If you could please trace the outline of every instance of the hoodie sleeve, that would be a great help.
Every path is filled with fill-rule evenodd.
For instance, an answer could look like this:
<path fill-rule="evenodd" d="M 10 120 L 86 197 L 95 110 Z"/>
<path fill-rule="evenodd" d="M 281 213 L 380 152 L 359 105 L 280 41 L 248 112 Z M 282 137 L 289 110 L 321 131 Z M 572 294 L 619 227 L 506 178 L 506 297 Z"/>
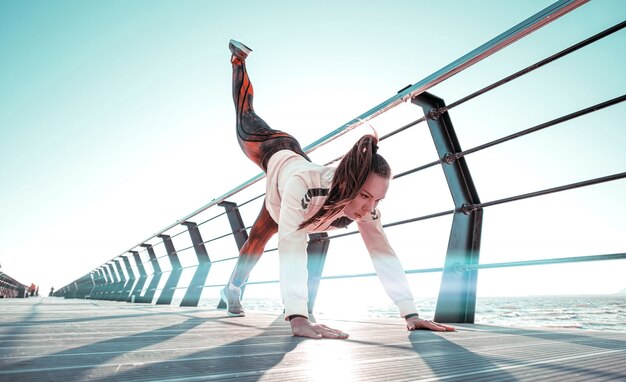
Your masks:
<path fill-rule="evenodd" d="M 293 177 L 286 182 L 282 196 L 279 222 L 278 237 L 279 273 L 281 293 L 285 310 L 285 317 L 296 314 L 308 317 L 308 279 L 306 246 L 307 242 L 307 234 L 305 229 L 297 228 L 304 220 L 304 211 L 301 205 L 301 199 L 308 189 L 304 181 L 298 177 Z"/>
<path fill-rule="evenodd" d="M 417 313 L 412 294 L 403 268 L 396 254 L 392 248 L 384 232 L 380 218 L 380 212 L 376 209 L 370 219 L 361 221 L 357 220 L 358 228 L 370 255 L 373 265 L 380 280 L 387 294 L 398 307 L 402 317 L 412 313 Z"/>

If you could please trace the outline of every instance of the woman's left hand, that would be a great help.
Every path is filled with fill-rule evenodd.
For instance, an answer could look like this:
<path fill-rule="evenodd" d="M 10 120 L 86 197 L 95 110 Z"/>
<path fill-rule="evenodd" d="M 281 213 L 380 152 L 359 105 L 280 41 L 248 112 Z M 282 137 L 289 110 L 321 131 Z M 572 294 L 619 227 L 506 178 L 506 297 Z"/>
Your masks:
<path fill-rule="evenodd" d="M 407 328 L 409 331 L 418 330 L 446 331 L 456 331 L 456 329 L 452 327 L 445 325 L 429 320 L 425 320 L 418 317 L 411 317 L 406 320 L 407 322 Z"/>

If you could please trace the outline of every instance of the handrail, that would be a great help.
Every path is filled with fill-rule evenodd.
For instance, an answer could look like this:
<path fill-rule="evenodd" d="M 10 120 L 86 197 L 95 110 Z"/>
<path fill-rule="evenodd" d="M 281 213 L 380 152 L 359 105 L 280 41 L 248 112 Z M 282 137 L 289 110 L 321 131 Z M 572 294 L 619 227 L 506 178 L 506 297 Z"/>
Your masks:
<path fill-rule="evenodd" d="M 556 258 L 506 262 L 496 263 L 486 263 L 469 266 L 459 266 L 455 271 L 462 272 L 483 269 L 506 268 L 511 267 L 558 264 L 586 262 L 614 260 L 622 260 L 626 259 L 626 253 L 616 253 L 614 254 L 607 254 Z M 311 277 L 312 280 L 330 280 L 354 278 L 376 277 L 377 273 L 362 273 L 358 274 L 349 274 L 335 275 L 316 277 Z M 426 268 L 406 270 L 405 274 L 437 273 L 443 271 L 443 267 L 436 267 L 434 268 Z M 248 281 L 246 285 L 254 285 L 277 284 L 280 280 L 263 280 L 259 281 Z M 224 284 L 208 284 L 201 287 L 220 287 Z M 171 289 L 187 289 L 186 285 L 185 287 L 175 287 Z M 165 288 L 157 288 L 154 290 L 162 290 Z M 225 261 L 226 259 L 213 262 Z"/>
<path fill-rule="evenodd" d="M 504 268 L 522 266 L 544 265 L 570 263 L 616 260 L 622 260 L 626 259 L 626 253 L 617 253 L 613 254 L 609 254 L 582 256 L 555 258 L 495 263 L 487 263 L 467 266 L 465 264 L 454 269 L 458 272 L 466 272 L 474 270 L 485 269 Z M 333 275 L 317 277 L 311 277 L 312 280 L 331 280 L 353 278 L 375 277 L 378 274 L 371 272 L 367 273 Z M 441 272 L 445 269 L 441 267 L 435 267 L 433 268 L 426 268 L 406 270 L 405 273 L 410 274 L 433 273 Z M 279 283 L 279 280 L 262 280 L 260 281 L 248 281 L 246 285 L 253 285 L 274 284 Z M 206 285 L 203 287 L 220 287 L 224 284 Z"/>
<path fill-rule="evenodd" d="M 401 90 L 394 96 L 304 148 L 305 152 L 311 152 L 375 117 L 406 101 L 431 97 L 424 91 L 485 58 L 515 41 L 588 1 L 584 0 L 561 0 L 550 6 L 417 83 Z M 430 103 L 423 111 L 426 115 L 382 137 L 381 141 L 421 122 L 431 123 L 452 108 L 555 60 L 626 27 L 625 21 L 498 81 L 446 106 L 442 103 L 429 110 Z M 518 138 L 625 101 L 626 94 L 568 114 L 467 150 L 455 152 L 454 147 L 438 160 L 394 176 L 394 179 L 440 164 L 444 166 L 451 165 L 478 151 Z M 451 214 L 475 215 L 479 212 L 482 217 L 482 209 L 495 205 L 566 190 L 626 178 L 626 172 L 615 174 L 482 203 L 475 199 L 455 205 L 454 209 L 384 224 L 385 228 Z M 461 263 L 451 263 L 442 268 L 409 269 L 404 272 L 408 274 L 433 272 L 464 273 L 480 269 L 574 262 L 625 259 L 625 253 L 607 255 L 585 256 L 485 264 Z M 104 264 L 115 262 L 119 272 L 123 272 L 116 260 L 125 256 L 129 258 L 128 252 L 137 253 L 134 249 L 173 228 L 264 178 L 265 174 L 261 173 L 238 186 L 155 234 L 148 239 L 110 260 Z M 170 270 L 158 271 L 157 283 L 151 284 L 145 291 L 195 289 L 222 286 L 223 284 L 205 284 L 193 283 L 188 287 L 166 284 L 160 288 L 156 287 L 161 274 L 173 274 L 197 265 L 182 266 L 178 265 Z M 93 272 L 74 282 L 69 289 L 71 295 L 95 286 L 96 282 L 91 276 Z M 374 273 L 321 276 L 321 272 L 309 278 L 313 281 L 374 276 Z M 243 226 L 237 228 L 233 227 L 233 233 L 224 234 L 208 239 L 192 240 L 195 245 L 203 245 L 250 228 Z M 315 239 L 317 241 L 326 241 L 358 233 L 351 231 Z M 224 212 L 192 225 L 196 227 L 230 213 Z M 105 293 L 107 299 L 114 299 L 120 296 L 122 292 L 111 289 Z M 237 209 L 262 197 L 263 193 L 239 204 Z M 277 283 L 277 280 L 247 282 L 248 285 Z M 171 239 L 186 232 L 192 233 L 191 229 L 183 229 L 175 234 L 167 235 Z M 169 244 L 173 255 L 195 248 L 190 246 L 175 251 Z M 237 256 L 218 260 L 209 260 L 209 264 L 232 260 Z M 170 253 L 155 258 L 152 251 L 151 256 L 156 260 L 168 257 Z M 118 285 L 124 280 L 118 281 L 113 277 L 113 284 Z M 101 273 L 98 283 L 107 278 Z M 168 301 L 159 303 L 171 303 L 171 292 Z M 103 265 L 98 268 L 109 272 Z M 142 263 L 152 263 L 152 258 Z M 275 247 L 264 252 L 276 251 Z M 105 281 L 107 285 L 112 284 L 111 280 Z M 133 281 L 132 271 L 127 267 Z M 202 268 L 199 263 L 198 270 Z"/>
<path fill-rule="evenodd" d="M 304 148 L 305 152 L 310 153 L 371 119 L 418 95 L 449 78 L 488 57 L 494 53 L 513 43 L 588 2 L 590 0 L 560 0 L 542 10 L 461 57 L 411 86 L 315 141 Z M 119 255 L 120 256 L 161 234 L 171 229 L 254 184 L 265 177 L 265 173 L 260 173 L 227 192 L 213 199 L 208 203 L 133 246 Z"/>
<path fill-rule="evenodd" d="M 14 297 L 24 297 L 25 294 L 28 287 L 27 285 L 23 284 L 7 274 L 1 271 L 0 272 L 0 296 L 9 298 Z"/>

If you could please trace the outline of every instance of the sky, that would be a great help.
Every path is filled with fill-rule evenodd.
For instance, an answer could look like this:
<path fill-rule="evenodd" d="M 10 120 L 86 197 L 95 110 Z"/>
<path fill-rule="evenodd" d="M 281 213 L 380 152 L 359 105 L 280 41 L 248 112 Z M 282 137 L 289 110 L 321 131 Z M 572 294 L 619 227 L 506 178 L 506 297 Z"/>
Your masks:
<path fill-rule="evenodd" d="M 151 236 L 258 174 L 259 170 L 241 154 L 234 135 L 234 111 L 230 91 L 229 39 L 236 38 L 254 49 L 247 66 L 255 88 L 255 110 L 274 128 L 291 132 L 304 146 L 339 127 L 551 4 L 549 0 L 513 1 L 379 1 L 129 1 L 0 1 L 0 269 L 24 284 L 37 283 L 43 291 L 65 285 L 145 241 L 158 244 Z M 622 30 L 595 44 L 449 112 L 464 150 L 626 93 L 626 31 Z M 617 181 L 485 209 L 480 262 L 484 263 L 625 252 L 626 245 L 626 180 Z M 467 157 L 468 165 L 482 202 L 626 171 L 625 105 L 621 104 Z M 594 0 L 430 90 L 449 103 L 626 19 L 626 1 Z M 623 277 L 626 260 L 479 271 L 478 296 L 544 294 L 615 293 L 626 287 Z M 381 208 L 386 223 L 454 208 L 440 168 L 434 167 L 417 176 L 395 180 Z M 386 230 L 406 269 L 442 267 L 452 218 L 446 217 Z M 425 124 L 382 142 L 380 151 L 398 173 L 437 159 Z M 325 275 L 373 271 L 361 243 L 339 239 L 331 245 Z M 420 117 L 420 109 L 406 102 L 370 123 L 381 135 Z M 361 128 L 310 154 L 314 161 L 322 164 L 342 154 L 365 130 Z M 416 296 L 436 296 L 441 274 L 409 276 Z M 276 253 L 265 255 L 250 280 L 276 279 Z M 221 262 L 213 267 L 207 283 L 225 282 L 233 262 Z M 233 242 L 207 248 L 214 259 L 236 256 Z M 262 181 L 233 198 L 239 204 L 263 192 Z M 224 221 L 213 229 L 210 222 L 201 227 L 204 239 L 228 232 Z M 251 224 L 260 206 L 258 200 L 242 211 L 245 224 Z M 319 293 L 332 296 L 336 282 L 326 281 Z M 201 222 L 220 212 L 213 207 L 196 218 Z M 355 288 L 369 288 L 371 279 L 352 280 Z M 193 264 L 194 255 L 180 254 L 184 264 Z M 366 298 L 374 301 L 383 290 L 379 287 Z M 257 289 L 276 294 L 276 284 Z M 176 248 L 187 246 L 181 234 Z"/>

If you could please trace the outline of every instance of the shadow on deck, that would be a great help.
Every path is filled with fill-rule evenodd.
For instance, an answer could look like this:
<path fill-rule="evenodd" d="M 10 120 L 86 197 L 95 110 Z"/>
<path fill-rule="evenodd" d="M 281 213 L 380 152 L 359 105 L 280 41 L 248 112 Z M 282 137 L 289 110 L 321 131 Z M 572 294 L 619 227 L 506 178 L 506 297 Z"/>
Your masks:
<path fill-rule="evenodd" d="M 222 380 L 252 381 L 263 380 L 318 380 L 322 381 L 385 380 L 433 381 L 440 380 L 582 380 L 626 380 L 626 332 L 597 332 L 567 329 L 547 330 L 508 328 L 474 325 L 458 325 L 459 331 L 454 333 L 406 332 L 401 319 L 377 319 L 354 321 L 325 317 L 322 321 L 350 333 L 350 340 L 311 340 L 292 337 L 289 326 L 280 316 L 259 312 L 250 313 L 246 318 L 228 318 L 223 311 L 207 308 L 184 308 L 86 300 L 69 300 L 58 298 L 0 299 L 0 381 L 189 381 Z"/>

